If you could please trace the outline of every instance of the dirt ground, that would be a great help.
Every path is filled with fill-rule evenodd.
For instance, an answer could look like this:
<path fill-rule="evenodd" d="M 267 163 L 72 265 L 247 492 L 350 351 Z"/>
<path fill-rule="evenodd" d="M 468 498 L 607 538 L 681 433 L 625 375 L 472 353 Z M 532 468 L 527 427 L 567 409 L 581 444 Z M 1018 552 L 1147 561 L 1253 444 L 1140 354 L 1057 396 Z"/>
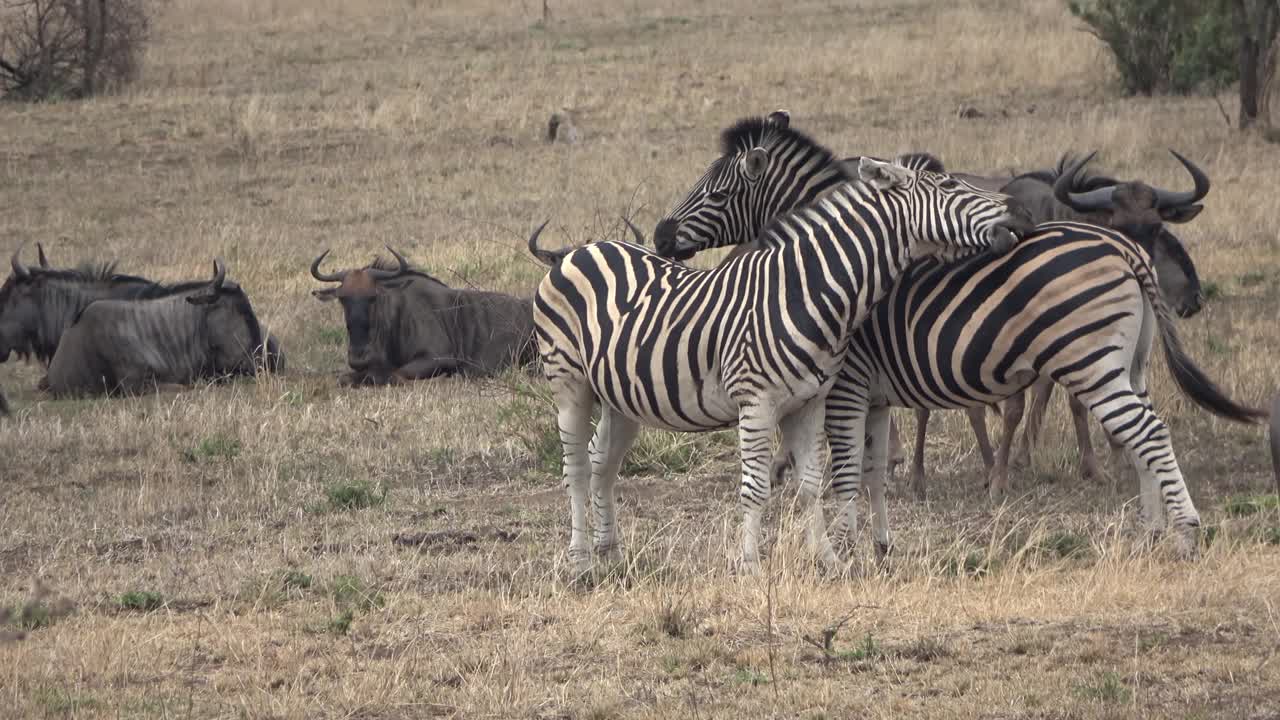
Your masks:
<path fill-rule="evenodd" d="M 845 154 L 931 150 L 957 171 L 1046 168 L 1065 151 L 1099 149 L 1099 168 L 1179 189 L 1188 182 L 1168 147 L 1202 164 L 1214 182 L 1202 216 L 1176 229 L 1197 263 L 1209 301 L 1200 316 L 1179 323 L 1189 352 L 1237 399 L 1263 405 L 1280 384 L 1279 146 L 1230 130 L 1214 98 L 1123 98 L 1102 49 L 1057 0 L 794 2 L 551 0 L 548 20 L 537 2 L 393 0 L 173 0 L 162 4 L 140 82 L 122 94 L 81 102 L 0 106 L 0 232 L 6 253 L 39 240 L 56 266 L 119 259 L 121 270 L 166 280 L 204 277 L 220 254 L 288 353 L 289 371 L 279 376 L 130 399 L 55 401 L 36 393 L 37 366 L 2 365 L 0 381 L 16 414 L 0 427 L 0 717 L 488 718 L 1280 718 L 1280 524 L 1263 431 L 1212 419 L 1179 396 L 1159 360 L 1151 389 L 1208 530 L 1200 558 L 1188 563 L 1141 542 L 1132 476 L 1116 465 L 1103 483 L 1080 481 L 1063 401 L 1055 402 L 1034 467 L 1017 471 L 1015 499 L 993 508 L 982 493 L 981 463 L 962 414 L 936 414 L 928 454 L 931 502 L 912 502 L 900 477 L 890 504 L 897 546 L 889 569 L 877 570 L 865 531 L 854 548 L 852 578 L 825 578 L 809 564 L 789 485 L 768 514 L 767 572 L 751 579 L 733 571 L 739 533 L 733 436 L 645 432 L 620 484 L 626 561 L 575 587 L 567 575 L 568 518 L 541 378 L 516 372 L 485 382 L 445 380 L 387 389 L 339 389 L 346 342 L 339 308 L 312 299 L 308 262 L 330 247 L 332 268 L 356 266 L 389 243 L 449 283 L 530 295 L 542 270 L 523 249 L 528 232 L 549 217 L 548 245 L 621 236 L 624 212 L 648 231 L 716 157 L 718 131 L 740 117 L 788 108 L 793 124 Z M 548 117 L 567 110 L 581 131 L 576 145 L 545 143 Z"/>

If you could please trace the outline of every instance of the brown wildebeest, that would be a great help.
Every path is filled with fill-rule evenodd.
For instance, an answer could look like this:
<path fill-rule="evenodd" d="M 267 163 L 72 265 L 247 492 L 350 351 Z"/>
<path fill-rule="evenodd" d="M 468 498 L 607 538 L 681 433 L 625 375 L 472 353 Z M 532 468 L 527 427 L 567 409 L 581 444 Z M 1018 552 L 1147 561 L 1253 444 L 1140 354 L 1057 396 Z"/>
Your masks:
<path fill-rule="evenodd" d="M 226 268 L 221 259 L 214 260 L 214 278 L 195 292 L 149 300 L 100 300 L 89 304 L 64 335 L 50 364 L 47 382 L 49 391 L 56 395 L 140 393 L 161 385 L 185 385 L 201 380 L 255 374 L 263 342 L 260 326 L 246 293 L 235 283 L 226 280 Z"/>
<path fill-rule="evenodd" d="M 533 331 L 531 301 L 500 293 L 466 289 L 455 289 L 420 270 L 414 269 L 400 253 L 388 247 L 397 263 L 376 261 L 367 267 L 325 274 L 319 270 L 328 250 L 313 261 L 310 272 L 319 281 L 341 283 L 336 287 L 313 291 L 313 295 L 323 301 L 338 299 L 342 305 L 348 337 L 348 364 L 352 371 L 341 377 L 343 384 L 355 385 L 396 383 L 446 375 L 481 376 L 493 374 L 511 365 L 531 363 L 537 354 L 531 338 Z"/>
<path fill-rule="evenodd" d="M 83 266 L 78 269 L 61 269 L 52 267 L 42 247 L 38 245 L 39 267 L 27 267 L 20 259 L 21 247 L 11 257 L 12 272 L 0 288 L 0 362 L 5 362 L 12 353 L 22 357 L 35 356 L 38 362 L 47 366 L 55 355 L 64 333 L 91 303 L 98 300 L 147 300 L 181 296 L 207 288 L 209 280 L 189 281 L 171 284 L 154 282 L 145 278 L 116 272 L 116 263 Z M 285 357 L 274 336 L 266 335 L 265 368 L 272 371 L 284 370 Z"/>

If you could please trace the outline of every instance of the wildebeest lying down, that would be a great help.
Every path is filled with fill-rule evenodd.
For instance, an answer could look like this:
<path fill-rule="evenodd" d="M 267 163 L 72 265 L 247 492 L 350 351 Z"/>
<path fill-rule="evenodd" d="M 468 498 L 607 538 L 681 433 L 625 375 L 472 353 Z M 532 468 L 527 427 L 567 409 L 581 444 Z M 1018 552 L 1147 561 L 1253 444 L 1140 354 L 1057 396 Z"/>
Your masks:
<path fill-rule="evenodd" d="M 11 256 L 12 272 L 0 288 L 0 362 L 5 362 L 11 354 L 36 358 L 41 364 L 49 365 L 65 332 L 91 303 L 98 300 L 143 300 L 182 296 L 208 287 L 208 279 L 168 284 L 116 272 L 114 263 L 70 269 L 52 268 L 41 246 L 39 252 L 39 267 L 29 268 L 20 259 L 21 248 Z M 271 371 L 284 370 L 285 358 L 277 340 L 268 333 L 264 366 Z"/>
<path fill-rule="evenodd" d="M 312 291 L 322 301 L 338 299 L 342 305 L 348 336 L 348 364 L 352 371 L 343 375 L 340 382 L 351 385 L 397 383 L 445 375 L 482 376 L 492 374 L 511 365 L 529 363 L 535 358 L 531 301 L 495 292 L 451 288 L 432 276 L 412 267 L 400 253 L 388 247 L 395 258 L 395 264 L 377 259 L 367 267 L 325 274 L 319 270 L 328 250 L 313 261 L 310 272 L 320 282 L 340 282 L 340 286 Z"/>
<path fill-rule="evenodd" d="M 263 341 L 260 326 L 247 296 L 237 284 L 226 280 L 226 268 L 221 259 L 214 260 L 214 278 L 201 289 L 185 294 L 150 300 L 102 300 L 91 303 L 64 334 L 48 370 L 48 390 L 57 396 L 106 393 L 140 393 L 164 384 L 189 384 L 198 380 L 255 374 Z"/>

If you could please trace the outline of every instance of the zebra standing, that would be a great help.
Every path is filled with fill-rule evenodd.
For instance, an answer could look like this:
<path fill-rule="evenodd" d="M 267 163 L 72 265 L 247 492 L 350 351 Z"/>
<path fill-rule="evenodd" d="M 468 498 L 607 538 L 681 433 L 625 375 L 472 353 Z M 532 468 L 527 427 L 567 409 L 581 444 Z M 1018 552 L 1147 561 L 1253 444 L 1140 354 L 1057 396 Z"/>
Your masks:
<path fill-rule="evenodd" d="M 590 571 L 587 509 L 588 481 L 595 505 L 597 551 L 608 554 L 618 551 L 613 489 L 620 463 L 642 425 L 682 431 L 708 431 L 738 426 L 742 471 L 743 569 L 758 572 L 760 519 L 770 492 L 773 432 L 782 430 L 783 444 L 806 479 L 804 487 L 820 487 L 825 465 L 820 459 L 825 398 L 843 358 L 851 332 L 912 259 L 971 247 L 1007 251 L 1030 224 L 1006 196 L 979 190 L 943 174 L 913 171 L 891 163 L 862 159 L 852 182 L 841 182 L 814 205 L 770 222 L 762 238 L 763 249 L 711 270 L 691 269 L 631 243 L 604 241 L 573 250 L 556 263 L 540 284 L 534 299 L 535 333 L 545 372 L 555 396 L 572 522 L 569 555 L 576 573 Z M 778 122 L 753 118 L 739 122 L 721 136 L 726 152 L 705 176 L 718 219 L 758 207 L 782 179 L 847 173 L 825 148 Z M 838 564 L 814 495 L 808 543 L 825 565 Z M 661 222 L 662 233 L 676 236 L 699 224 L 688 214 Z M 544 262 L 549 255 L 536 247 L 540 228 L 529 239 L 530 252 Z M 594 438 L 587 437 L 595 405 L 602 407 Z"/>
<path fill-rule="evenodd" d="M 854 334 L 841 371 L 827 399 L 826 428 L 831 448 L 835 492 L 845 505 L 834 534 L 839 539 L 856 523 L 856 497 L 863 465 L 863 439 L 869 427 L 873 529 L 878 556 L 887 552 L 890 542 L 883 484 L 890 405 L 934 409 L 982 406 L 1016 395 L 1039 376 L 1050 376 L 1090 409 L 1112 438 L 1125 445 L 1142 481 L 1144 514 L 1153 530 L 1162 526 L 1167 512 L 1186 539 L 1199 523 L 1164 428 L 1146 396 L 1146 374 L 1152 339 L 1157 327 L 1177 385 L 1199 405 L 1229 419 L 1255 423 L 1267 413 L 1236 404 L 1215 387 L 1183 352 L 1170 316 L 1157 287 L 1149 256 L 1141 245 L 1121 233 L 1078 223 L 1045 224 L 1008 254 L 975 256 L 947 266 L 928 259 L 912 266 Z M 800 489 L 808 497 L 820 489 L 803 485 L 821 479 L 807 473 Z M 689 197 L 706 195 L 700 183 Z M 700 239 L 714 245 L 718 237 Z M 1063 175 L 1067 183 L 1075 171 Z"/>

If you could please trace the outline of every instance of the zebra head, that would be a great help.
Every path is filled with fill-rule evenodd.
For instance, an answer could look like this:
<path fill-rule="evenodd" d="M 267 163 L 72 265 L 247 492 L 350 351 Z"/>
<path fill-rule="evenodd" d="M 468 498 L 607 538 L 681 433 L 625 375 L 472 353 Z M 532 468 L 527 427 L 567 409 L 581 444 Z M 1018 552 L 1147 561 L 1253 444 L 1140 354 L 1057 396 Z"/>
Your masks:
<path fill-rule="evenodd" d="M 745 118 L 724 131 L 721 137 L 722 153 L 673 211 L 658 223 L 654 233 L 655 249 L 663 256 L 683 260 L 702 250 L 753 241 L 772 218 L 791 209 L 809 204 L 833 187 L 851 179 L 850 171 L 825 148 L 789 126 L 789 113 L 779 109 L 766 118 Z"/>
<path fill-rule="evenodd" d="M 1003 253 L 1011 249 L 1019 237 L 1031 232 L 1034 226 L 1030 214 L 1016 199 L 1002 193 L 983 190 L 943 172 L 908 167 L 897 161 L 889 162 L 864 157 L 859 159 L 857 167 L 858 180 L 864 194 L 878 194 L 881 205 L 892 208 L 899 221 L 895 223 L 913 258 L 932 256 L 947 260 L 982 249 Z"/>

